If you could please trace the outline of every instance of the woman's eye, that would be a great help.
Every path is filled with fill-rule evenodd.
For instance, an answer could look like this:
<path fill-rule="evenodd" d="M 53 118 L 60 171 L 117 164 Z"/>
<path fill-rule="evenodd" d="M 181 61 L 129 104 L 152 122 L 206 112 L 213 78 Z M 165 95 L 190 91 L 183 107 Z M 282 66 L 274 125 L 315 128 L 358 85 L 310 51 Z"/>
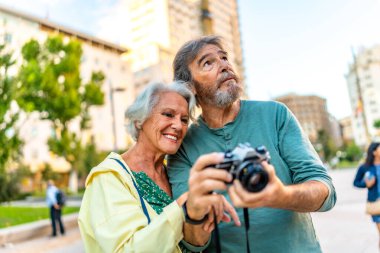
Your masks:
<path fill-rule="evenodd" d="M 187 118 L 182 118 L 181 120 L 184 124 L 188 124 L 189 123 L 189 119 Z"/>
<path fill-rule="evenodd" d="M 164 113 L 161 114 L 165 116 L 171 118 L 172 118 L 175 116 L 171 113 L 164 112 Z"/>
<path fill-rule="evenodd" d="M 227 56 L 222 57 L 223 60 L 228 61 L 228 60 Z"/>

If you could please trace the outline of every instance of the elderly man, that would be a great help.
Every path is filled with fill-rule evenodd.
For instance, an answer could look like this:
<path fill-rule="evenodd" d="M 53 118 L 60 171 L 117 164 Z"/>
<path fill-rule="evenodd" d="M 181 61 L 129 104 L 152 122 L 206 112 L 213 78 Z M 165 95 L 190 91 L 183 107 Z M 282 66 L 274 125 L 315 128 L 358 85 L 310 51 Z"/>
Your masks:
<path fill-rule="evenodd" d="M 189 176 L 189 169 L 200 155 L 212 152 L 222 152 L 233 149 L 240 143 L 248 143 L 253 147 L 265 145 L 271 156 L 271 165 L 263 161 L 262 165 L 269 175 L 269 181 L 264 189 L 255 193 L 247 192 L 237 180 L 229 187 L 228 194 L 235 206 L 248 208 L 249 220 L 251 227 L 248 231 L 248 241 L 253 252 L 270 253 L 307 253 L 321 252 L 309 212 L 328 211 L 335 205 L 336 199 L 335 190 L 331 179 L 315 151 L 293 115 L 284 105 L 271 101 L 264 102 L 243 100 L 239 98 L 243 91 L 219 36 L 209 36 L 188 42 L 177 52 L 173 65 L 175 79 L 189 82 L 196 96 L 198 106 L 203 110 L 196 123 L 190 127 L 179 151 L 168 158 L 168 172 L 175 199 L 188 189 L 187 180 Z M 243 228 L 227 223 L 219 224 L 219 232 L 221 240 L 221 248 L 223 252 L 245 252 L 247 245 Z M 204 232 L 200 240 L 191 243 L 203 245 L 211 235 Z M 213 239 L 206 251 L 215 252 L 217 246 Z M 243 220 L 243 209 L 238 209 L 239 215 Z M 194 180 L 188 184 L 198 183 Z"/>

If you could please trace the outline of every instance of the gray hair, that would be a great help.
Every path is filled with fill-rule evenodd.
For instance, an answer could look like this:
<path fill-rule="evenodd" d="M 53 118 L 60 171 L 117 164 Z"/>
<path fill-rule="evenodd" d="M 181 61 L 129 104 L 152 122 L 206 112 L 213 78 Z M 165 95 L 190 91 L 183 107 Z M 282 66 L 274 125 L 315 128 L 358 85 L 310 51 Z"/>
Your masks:
<path fill-rule="evenodd" d="M 150 116 L 153 109 L 158 103 L 160 98 L 160 94 L 168 92 L 175 92 L 180 95 L 186 100 L 188 104 L 189 114 L 190 119 L 194 121 L 195 105 L 195 100 L 194 96 L 187 83 L 179 81 L 175 81 L 169 85 L 165 85 L 164 83 L 154 83 L 150 84 L 140 93 L 132 104 L 128 108 L 125 113 L 125 117 L 128 121 L 126 126 L 127 130 L 131 135 L 134 140 L 137 140 L 142 125 L 145 121 Z"/>
<path fill-rule="evenodd" d="M 201 49 L 205 46 L 210 44 L 215 45 L 224 51 L 224 49 L 221 36 L 217 36 L 211 35 L 213 36 L 205 36 L 198 39 L 192 40 L 187 42 L 180 48 L 175 57 L 173 63 L 174 80 L 178 80 L 186 82 L 192 82 L 192 76 L 189 68 L 189 64 L 194 60 Z"/>

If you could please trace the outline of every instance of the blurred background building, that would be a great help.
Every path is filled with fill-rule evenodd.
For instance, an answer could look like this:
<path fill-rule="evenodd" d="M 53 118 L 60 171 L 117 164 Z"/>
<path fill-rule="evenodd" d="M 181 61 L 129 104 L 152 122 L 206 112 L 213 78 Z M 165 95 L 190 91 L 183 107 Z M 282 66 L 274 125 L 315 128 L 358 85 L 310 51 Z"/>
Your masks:
<path fill-rule="evenodd" d="M 105 94 L 105 105 L 91 109 L 92 125 L 86 136 L 93 136 L 97 148 L 105 151 L 125 149 L 130 140 L 124 128 L 124 111 L 133 100 L 138 92 L 150 82 L 155 81 L 169 82 L 173 79 L 172 62 L 177 51 L 186 41 L 205 35 L 213 34 L 222 36 L 229 55 L 229 58 L 243 82 L 244 72 L 237 0 L 155 0 L 133 1 L 125 1 L 128 21 L 123 32 L 121 46 L 59 24 L 5 7 L 0 5 L 0 41 L 6 43 L 10 49 L 14 51 L 16 59 L 21 60 L 21 48 L 29 40 L 33 38 L 43 42 L 50 34 L 60 34 L 69 38 L 74 38 L 82 42 L 83 55 L 81 63 L 81 76 L 84 83 L 90 79 L 92 71 L 102 71 L 107 77 L 102 87 Z M 20 134 L 25 142 L 24 149 L 24 162 L 31 166 L 32 170 L 36 170 L 46 162 L 51 164 L 54 170 L 67 171 L 71 167 L 62 159 L 54 156 L 50 153 L 46 142 L 53 133 L 48 122 L 40 121 L 37 114 L 31 114 L 25 123 Z M 71 130 L 80 129 L 74 123 Z"/>
<path fill-rule="evenodd" d="M 125 26 L 125 35 L 122 44 L 131 50 L 126 54 L 126 59 L 130 62 L 134 77 L 137 92 L 148 83 L 155 80 L 160 80 L 165 82 L 169 82 L 173 80 L 172 63 L 175 55 L 179 48 L 187 41 L 205 35 L 215 34 L 222 36 L 229 53 L 229 60 L 234 66 L 240 77 L 244 80 L 244 72 L 238 9 L 237 0 L 154 0 L 134 1 L 127 1 L 128 4 L 127 9 L 128 25 Z"/>
<path fill-rule="evenodd" d="M 341 133 L 340 129 L 339 124 L 335 118 L 329 114 L 327 110 L 326 99 L 318 96 L 312 95 L 307 96 L 305 95 L 299 95 L 292 93 L 275 98 L 275 100 L 283 103 L 291 110 L 298 120 L 304 131 L 307 135 L 312 143 L 315 144 L 318 142 L 320 131 L 323 131 L 333 139 L 337 146 L 340 146 L 342 143 Z"/>
<path fill-rule="evenodd" d="M 4 43 L 12 50 L 19 65 L 21 64 L 21 50 L 23 45 L 32 38 L 43 41 L 51 34 L 60 34 L 66 37 L 78 39 L 82 44 L 83 53 L 81 63 L 81 77 L 84 82 L 90 81 L 92 71 L 102 71 L 106 78 L 102 88 L 105 95 L 105 102 L 103 106 L 90 109 L 92 121 L 91 128 L 86 136 L 93 136 L 97 147 L 101 150 L 114 150 L 126 148 L 127 142 L 127 136 L 124 127 L 124 112 L 126 107 L 133 101 L 135 94 L 132 72 L 127 62 L 123 61 L 121 55 L 127 52 L 125 48 L 117 45 L 51 22 L 47 20 L 38 18 L 0 6 L 0 42 Z M 55 170 L 66 171 L 70 169 L 69 165 L 63 160 L 57 157 L 53 157 L 48 148 L 47 143 L 48 138 L 53 134 L 52 130 L 48 122 L 39 120 L 37 114 L 32 114 L 27 120 L 24 114 L 22 120 L 26 120 L 21 130 L 20 134 L 25 143 L 23 152 L 24 162 L 31 166 L 32 171 L 35 170 L 45 162 L 50 163 Z M 71 127 L 74 130 L 79 128 L 74 123 Z"/>
<path fill-rule="evenodd" d="M 361 49 L 358 54 L 353 56 L 353 62 L 349 64 L 346 78 L 349 94 L 351 106 L 351 115 L 353 135 L 356 143 L 361 146 L 366 146 L 375 136 L 379 136 L 379 129 L 374 128 L 374 122 L 380 120 L 380 44 L 371 48 Z"/>

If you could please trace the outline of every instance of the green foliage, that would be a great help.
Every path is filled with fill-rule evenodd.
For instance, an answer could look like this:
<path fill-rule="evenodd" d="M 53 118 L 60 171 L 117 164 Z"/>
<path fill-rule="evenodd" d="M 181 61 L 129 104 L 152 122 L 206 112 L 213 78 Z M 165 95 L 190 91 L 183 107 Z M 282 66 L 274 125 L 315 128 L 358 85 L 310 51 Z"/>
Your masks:
<path fill-rule="evenodd" d="M 318 133 L 317 142 L 322 145 L 322 154 L 325 161 L 328 161 L 335 156 L 337 149 L 337 148 L 333 140 L 328 134 L 325 130 L 319 130 Z"/>
<path fill-rule="evenodd" d="M 380 129 L 380 119 L 377 120 L 376 119 L 373 126 L 378 129 Z"/>
<path fill-rule="evenodd" d="M 2 202 L 6 202 L 17 199 L 18 195 L 20 194 L 19 187 L 19 183 L 21 179 L 29 175 L 30 175 L 30 171 L 28 168 L 24 167 L 13 171 L 9 171 L 4 173 L 0 173 L 0 203 Z"/>
<path fill-rule="evenodd" d="M 18 183 L 18 173 L 8 173 L 10 166 L 14 164 L 14 168 L 17 160 L 17 156 L 20 152 L 22 143 L 18 135 L 18 128 L 16 127 L 16 123 L 19 117 L 19 114 L 12 104 L 17 96 L 17 91 L 14 80 L 8 73 L 9 69 L 13 66 L 15 62 L 12 58 L 12 53 L 7 52 L 4 45 L 0 45 L 0 121 L 0 198 L 0 202 L 9 201 L 17 195 L 18 191 L 17 185 Z"/>
<path fill-rule="evenodd" d="M 74 39 L 66 41 L 60 36 L 51 36 L 42 44 L 35 40 L 31 40 L 24 45 L 22 49 L 23 62 L 18 77 L 18 84 L 20 95 L 17 100 L 21 108 L 28 112 L 38 111 L 43 119 L 49 120 L 52 124 L 55 133 L 49 138 L 48 143 L 50 150 L 58 156 L 62 156 L 71 164 L 74 169 L 80 167 L 79 163 L 84 160 L 83 155 L 85 150 L 82 143 L 82 136 L 78 133 L 71 132 L 68 125 L 76 119 L 80 119 L 80 130 L 84 130 L 90 127 L 89 107 L 96 105 L 102 105 L 104 102 L 104 96 L 101 87 L 105 78 L 103 72 L 96 72 L 92 74 L 91 80 L 87 83 L 83 85 L 80 75 L 80 61 L 82 54 L 81 43 Z"/>
<path fill-rule="evenodd" d="M 343 160 L 346 160 L 350 162 L 356 162 L 360 160 L 362 158 L 363 154 L 363 150 L 353 142 L 349 142 L 343 146 L 343 151 L 345 155 L 344 154 Z"/>

